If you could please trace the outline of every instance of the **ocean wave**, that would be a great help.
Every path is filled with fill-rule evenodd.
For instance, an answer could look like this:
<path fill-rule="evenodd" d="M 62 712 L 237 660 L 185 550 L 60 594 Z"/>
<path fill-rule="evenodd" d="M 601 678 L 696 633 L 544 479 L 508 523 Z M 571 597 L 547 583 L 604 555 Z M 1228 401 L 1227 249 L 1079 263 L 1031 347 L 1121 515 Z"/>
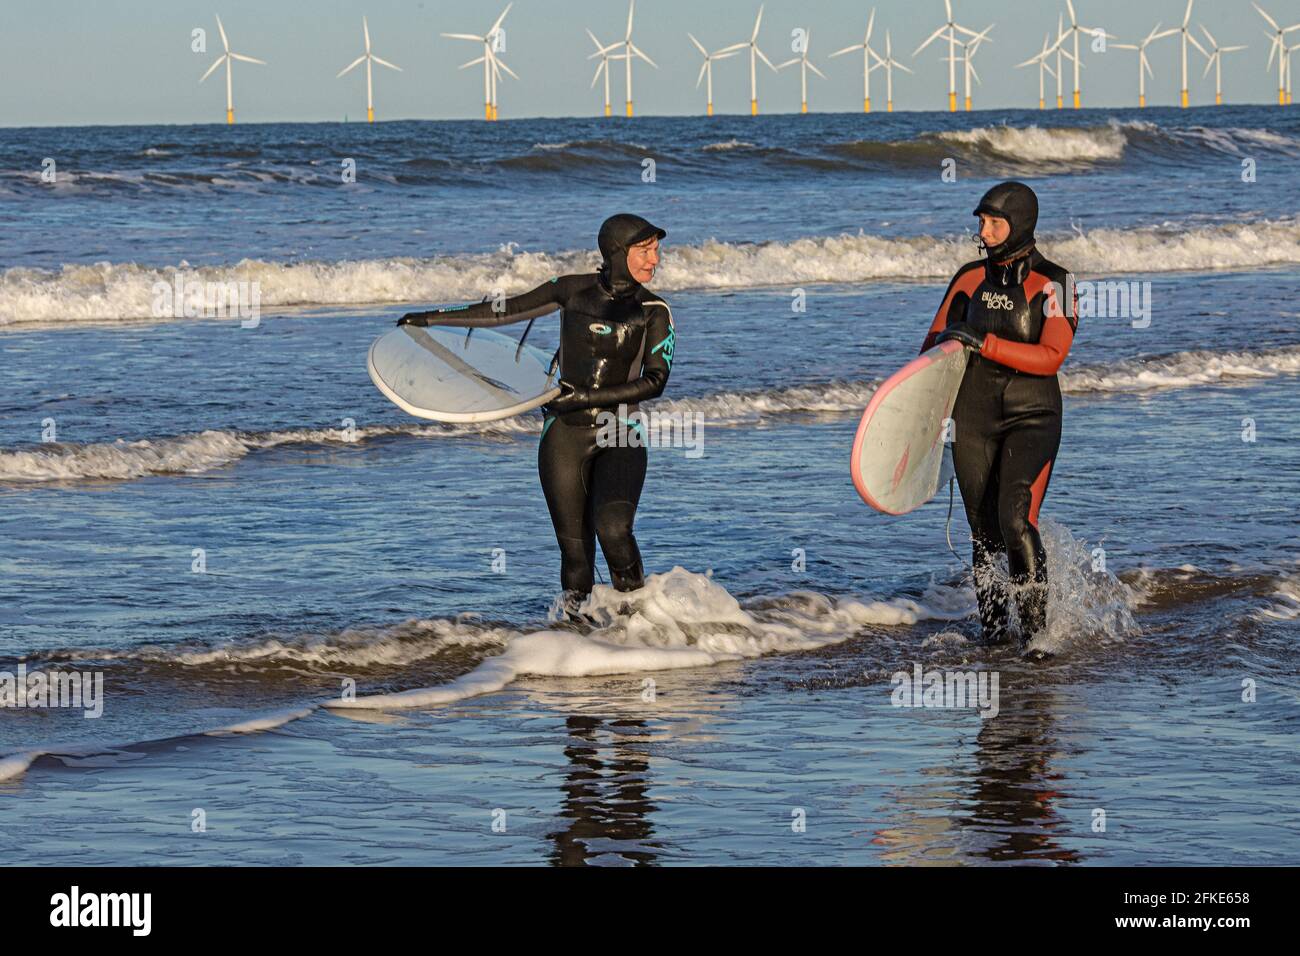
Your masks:
<path fill-rule="evenodd" d="M 179 275 L 187 282 L 257 284 L 262 309 L 308 306 L 345 306 L 476 301 L 495 288 L 514 294 L 536 287 L 556 275 L 594 271 L 599 261 L 595 251 L 529 252 L 510 245 L 491 253 L 441 257 L 283 263 L 247 259 L 229 267 L 146 267 L 134 263 L 66 265 L 57 271 L 17 267 L 0 272 L 0 324 L 172 320 L 170 311 L 156 316 L 156 284 L 172 289 Z M 883 237 L 861 233 L 764 243 L 707 242 L 671 247 L 655 280 L 655 291 L 714 290 L 822 283 L 840 284 L 916 278 L 945 279 L 975 255 L 968 237 Z M 1084 277 L 1135 274 L 1149 275 L 1168 272 L 1249 269 L 1300 262 L 1300 218 L 1187 227 L 1179 223 L 1044 236 L 1040 244 L 1045 254 Z"/>
<path fill-rule="evenodd" d="M 0 449 L 0 481 L 32 483 L 95 480 L 130 480 L 155 475 L 196 475 L 231 465 L 254 451 L 286 445 L 343 445 L 391 436 L 428 438 L 489 437 L 507 438 L 537 435 L 541 427 L 538 416 L 522 416 L 495 422 L 457 425 L 426 423 L 358 427 L 352 430 L 313 427 L 259 432 L 212 430 L 170 437 L 105 443 L 54 443 L 26 448 Z M 1195 350 L 1089 365 L 1067 366 L 1059 375 L 1066 394 L 1120 394 L 1224 384 L 1300 374 L 1300 345 L 1252 352 Z M 655 402 L 655 410 L 666 415 L 700 416 L 710 427 L 749 424 L 786 416 L 825 414 L 859 414 L 869 402 L 881 380 L 864 380 L 793 386 L 755 391 L 727 391 Z"/>

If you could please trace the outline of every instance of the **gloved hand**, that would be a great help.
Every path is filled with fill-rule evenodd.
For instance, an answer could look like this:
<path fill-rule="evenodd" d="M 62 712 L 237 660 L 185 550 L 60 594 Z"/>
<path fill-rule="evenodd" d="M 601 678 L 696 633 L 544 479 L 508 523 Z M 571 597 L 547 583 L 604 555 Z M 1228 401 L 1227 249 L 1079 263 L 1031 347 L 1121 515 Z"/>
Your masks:
<path fill-rule="evenodd" d="M 985 339 L 985 333 L 973 330 L 967 322 L 959 322 L 949 327 L 937 337 L 936 344 L 942 343 L 946 341 L 958 341 L 963 345 L 978 351 L 982 350 Z"/>
<path fill-rule="evenodd" d="M 428 313 L 408 313 L 400 318 L 397 323 L 398 326 L 410 325 L 420 327 L 427 327 L 429 324 Z"/>
<path fill-rule="evenodd" d="M 561 389 L 561 394 L 547 403 L 547 410 L 555 415 L 589 408 L 594 404 L 589 389 L 576 387 L 562 379 L 559 384 Z"/>

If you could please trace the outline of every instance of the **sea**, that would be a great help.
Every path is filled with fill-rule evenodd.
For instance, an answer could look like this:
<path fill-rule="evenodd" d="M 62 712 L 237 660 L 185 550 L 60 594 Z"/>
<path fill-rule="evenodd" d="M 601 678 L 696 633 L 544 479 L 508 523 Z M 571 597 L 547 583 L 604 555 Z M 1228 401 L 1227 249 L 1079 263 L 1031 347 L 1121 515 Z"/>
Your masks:
<path fill-rule="evenodd" d="M 0 704 L 0 857 L 5 863 L 240 865 L 1167 865 L 1300 863 L 1300 402 L 1300 111 L 1273 106 L 1183 109 L 905 113 L 0 129 Z M 636 523 L 648 583 L 628 596 L 598 584 L 579 622 L 556 613 L 560 561 L 536 471 L 541 414 L 473 426 L 411 419 L 371 385 L 366 349 L 405 312 L 526 291 L 558 275 L 593 271 L 599 223 L 614 212 L 640 213 L 668 231 L 653 289 L 673 306 L 676 356 L 665 394 L 646 409 L 691 426 L 690 440 L 656 442 Z M 986 188 L 1013 177 L 1037 190 L 1041 250 L 1075 275 L 1086 303 L 1062 373 L 1064 436 L 1041 517 L 1051 583 L 1046 662 L 979 644 L 963 508 L 949 490 L 905 517 L 875 513 L 855 493 L 848 462 L 858 422 L 877 385 L 916 355 L 953 271 L 975 257 L 973 209 Z M 555 319 L 538 320 L 527 341 L 553 350 Z"/>

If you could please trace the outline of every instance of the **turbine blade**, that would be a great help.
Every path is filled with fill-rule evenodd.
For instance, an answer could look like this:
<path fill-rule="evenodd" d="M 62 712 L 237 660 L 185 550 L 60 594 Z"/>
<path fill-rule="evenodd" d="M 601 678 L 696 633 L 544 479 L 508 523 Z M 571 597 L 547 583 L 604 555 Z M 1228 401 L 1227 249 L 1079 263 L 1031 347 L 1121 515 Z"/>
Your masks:
<path fill-rule="evenodd" d="M 691 41 L 700 52 L 703 55 L 707 58 L 709 55 L 704 46 L 688 31 L 688 36 Z"/>
<path fill-rule="evenodd" d="M 199 82 L 201 83 L 207 79 L 216 69 L 224 63 L 226 59 L 226 55 L 224 54 L 216 60 L 208 70 L 204 73 Z"/>
<path fill-rule="evenodd" d="M 634 54 L 644 60 L 656 69 L 658 68 L 657 64 L 642 51 L 633 44 L 629 43 L 629 47 Z"/>
<path fill-rule="evenodd" d="M 376 56 L 371 56 L 374 62 L 386 67 L 401 72 L 402 68 L 396 65 L 382 59 Z"/>
<path fill-rule="evenodd" d="M 229 52 L 229 46 L 228 39 L 219 15 L 216 15 L 216 19 L 224 48 L 227 53 Z"/>
<path fill-rule="evenodd" d="M 776 68 L 762 51 L 755 45 L 754 49 L 757 56 L 775 72 Z"/>
<path fill-rule="evenodd" d="M 513 78 L 517 80 L 521 79 L 508 66 L 505 62 L 496 57 L 493 57 L 494 68 L 498 66 Z"/>
<path fill-rule="evenodd" d="M 469 40 L 480 42 L 487 42 L 486 37 L 468 34 L 452 33 L 441 33 L 440 36 L 446 38 Z"/>
<path fill-rule="evenodd" d="M 463 70 L 463 69 L 483 63 L 486 58 L 485 56 L 481 56 L 462 65 L 457 68 Z"/>
<path fill-rule="evenodd" d="M 255 64 L 266 65 L 266 61 L 238 54 L 233 52 L 229 54 L 232 59 Z"/>
<path fill-rule="evenodd" d="M 935 32 L 931 34 L 929 38 L 920 45 L 912 55 L 914 58 L 932 42 L 943 34 L 947 27 L 946 23 L 945 25 L 938 28 Z"/>
<path fill-rule="evenodd" d="M 1071 0 L 1066 0 L 1072 27 L 1077 26 L 1075 11 Z"/>
<path fill-rule="evenodd" d="M 808 66 L 810 70 L 811 70 L 819 76 L 824 79 L 827 77 L 812 63 L 808 61 Z"/>
<path fill-rule="evenodd" d="M 337 78 L 341 77 L 365 61 L 366 57 L 367 56 L 363 55 L 359 57 L 348 66 L 337 74 Z"/>
<path fill-rule="evenodd" d="M 764 6 L 760 4 L 760 9 L 757 16 L 753 32 L 751 38 L 751 43 L 756 43 L 757 37 L 760 30 L 762 17 L 764 10 Z"/>
<path fill-rule="evenodd" d="M 748 48 L 750 44 L 743 42 L 726 47 L 718 51 L 715 55 L 716 56 L 723 54 L 729 54 Z"/>
<path fill-rule="evenodd" d="M 783 69 L 801 62 L 799 58 L 793 58 L 777 65 L 776 69 Z"/>
<path fill-rule="evenodd" d="M 857 44 L 837 51 L 831 54 L 830 57 L 834 57 L 859 50 L 864 49 L 864 44 Z"/>
<path fill-rule="evenodd" d="M 513 5 L 513 0 L 511 1 L 494 23 L 492 27 L 488 32 L 489 36 L 497 32 L 500 28 L 504 20 L 510 11 Z"/>
<path fill-rule="evenodd" d="M 1218 44 L 1216 40 L 1204 24 L 1200 24 L 1200 28 L 1212 45 L 1217 48 Z"/>
<path fill-rule="evenodd" d="M 1188 0 L 1183 23 L 1184 30 L 1186 28 L 1189 21 L 1194 0 Z"/>
<path fill-rule="evenodd" d="M 629 5 L 629 12 L 627 25 L 626 40 L 630 41 L 633 28 L 633 21 L 635 0 L 630 0 Z"/>
<path fill-rule="evenodd" d="M 1256 10 L 1270 25 L 1275 30 L 1280 30 L 1280 28 L 1275 20 L 1256 3 L 1252 2 L 1252 5 Z"/>
<path fill-rule="evenodd" d="M 368 29 L 368 23 L 367 18 L 363 15 L 363 30 L 365 41 L 365 48 L 367 53 L 369 53 L 371 49 L 371 41 Z"/>
<path fill-rule="evenodd" d="M 697 80 L 696 88 L 699 88 L 703 81 L 707 70 L 709 61 L 706 59 L 704 63 L 701 66 Z"/>
<path fill-rule="evenodd" d="M 1211 55 L 1207 60 L 1206 66 L 1203 72 L 1203 78 L 1209 74 L 1210 70 L 1214 65 L 1217 54 L 1217 50 L 1215 55 Z"/>

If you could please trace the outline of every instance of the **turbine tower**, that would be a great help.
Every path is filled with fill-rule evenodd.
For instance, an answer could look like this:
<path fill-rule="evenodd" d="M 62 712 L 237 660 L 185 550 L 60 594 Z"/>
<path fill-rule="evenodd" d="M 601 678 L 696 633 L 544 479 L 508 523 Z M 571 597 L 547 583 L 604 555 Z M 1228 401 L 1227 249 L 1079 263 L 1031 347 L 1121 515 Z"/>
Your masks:
<path fill-rule="evenodd" d="M 719 53 L 728 53 L 748 49 L 750 54 L 751 102 L 751 116 L 758 116 L 757 76 L 756 63 L 759 58 L 771 69 L 776 73 L 776 68 L 758 46 L 757 41 L 764 9 L 761 4 L 749 42 L 738 43 L 725 48 Z"/>
<path fill-rule="evenodd" d="M 948 62 L 949 66 L 949 112 L 957 112 L 956 78 L 957 48 L 958 42 L 956 36 L 959 31 L 970 37 L 976 37 L 976 32 L 954 23 L 951 0 L 945 0 L 947 20 L 911 54 L 915 57 L 933 41 L 942 37 L 947 37 L 949 48 Z"/>
<path fill-rule="evenodd" d="M 496 55 L 495 48 L 500 41 L 502 24 L 514 4 L 512 0 L 487 32 L 483 35 L 448 33 L 441 33 L 441 37 L 479 42 L 483 44 L 484 52 L 482 56 L 462 65 L 461 70 L 482 62 L 484 68 L 485 121 L 495 121 L 497 117 L 496 85 L 502 68 L 514 78 L 519 79 Z"/>
<path fill-rule="evenodd" d="M 1158 22 L 1145 39 L 1138 44 L 1129 44 L 1117 43 L 1113 45 L 1117 48 L 1135 50 L 1138 54 L 1139 104 L 1140 109 L 1146 107 L 1145 86 L 1145 79 L 1147 75 L 1154 76 L 1146 55 L 1146 48 L 1154 41 L 1180 32 L 1176 27 L 1161 32 Z"/>
<path fill-rule="evenodd" d="M 870 82 L 870 74 L 872 70 L 884 65 L 884 62 L 870 46 L 876 8 L 872 8 L 870 15 L 863 44 L 852 45 L 831 54 L 832 58 L 858 50 L 862 50 L 864 58 L 864 113 L 870 113 L 871 109 Z M 874 66 L 871 61 L 874 56 L 877 62 Z"/>
<path fill-rule="evenodd" d="M 233 103 L 232 64 L 235 60 L 262 65 L 266 65 L 266 61 L 235 53 L 231 51 L 224 27 L 218 14 L 216 19 L 224 50 L 223 55 L 217 59 L 201 78 L 199 82 L 203 82 L 224 63 L 226 70 L 226 83 L 227 101 L 226 118 L 228 126 L 235 123 Z"/>
<path fill-rule="evenodd" d="M 808 55 L 811 42 L 811 29 L 806 32 L 804 46 L 800 57 L 793 58 L 778 65 L 776 69 L 782 69 L 797 64 L 801 64 L 801 113 L 808 114 L 807 75 L 809 69 L 825 80 L 825 75 L 808 59 Z"/>
<path fill-rule="evenodd" d="M 1039 68 L 1039 110 L 1045 109 L 1045 75 L 1056 75 L 1047 61 L 1050 55 L 1057 50 L 1054 44 L 1050 44 L 1050 36 L 1045 34 L 1041 52 L 1033 57 L 1017 65 L 1017 69 L 1037 64 Z"/>
<path fill-rule="evenodd" d="M 401 68 L 378 57 L 373 55 L 371 51 L 371 42 L 367 19 L 363 15 L 363 30 L 365 46 L 365 53 L 336 76 L 340 78 L 362 63 L 366 63 L 367 99 L 367 115 L 369 124 L 374 122 L 372 63 L 376 63 L 380 65 L 401 72 Z"/>
<path fill-rule="evenodd" d="M 1202 24 L 1200 28 L 1213 48 L 1208 55 L 1208 60 L 1203 76 L 1207 76 L 1212 66 L 1216 73 L 1216 88 L 1215 105 L 1222 105 L 1222 79 L 1221 75 L 1222 55 L 1226 53 L 1240 51 L 1248 48 L 1244 45 L 1225 47 L 1220 47 L 1210 31 Z"/>
<path fill-rule="evenodd" d="M 697 90 L 707 76 L 707 99 L 706 116 L 712 116 L 714 112 L 713 105 L 713 80 L 712 67 L 715 60 L 727 58 L 737 55 L 737 51 L 727 52 L 721 51 L 711 54 L 704 47 L 693 35 L 688 32 L 688 36 L 699 51 L 703 55 L 704 59 L 697 82 Z"/>

